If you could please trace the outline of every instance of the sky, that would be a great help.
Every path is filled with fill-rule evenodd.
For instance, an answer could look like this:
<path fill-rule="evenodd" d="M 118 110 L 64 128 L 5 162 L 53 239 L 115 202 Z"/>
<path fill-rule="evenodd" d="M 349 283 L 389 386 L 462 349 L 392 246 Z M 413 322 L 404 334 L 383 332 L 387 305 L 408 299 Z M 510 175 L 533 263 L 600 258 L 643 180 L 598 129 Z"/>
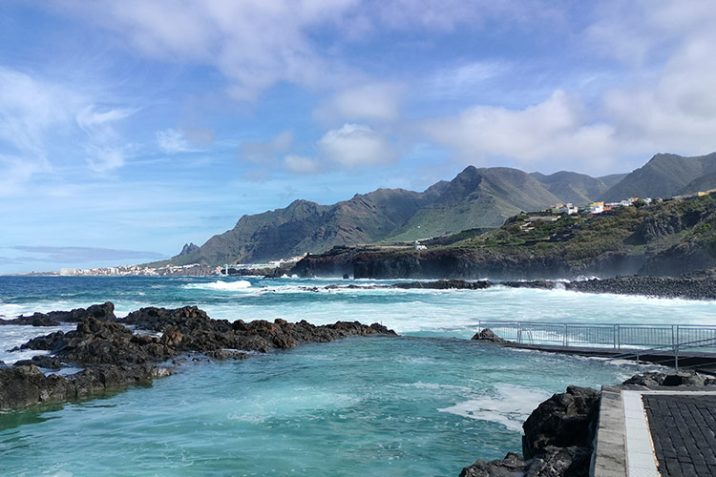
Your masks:
<path fill-rule="evenodd" d="M 716 11 L 712 0 L 300 0 L 58 0 L 3 0 L 0 4 L 0 274 L 150 261 L 178 253 L 185 242 L 203 243 L 212 235 L 232 228 L 241 215 L 283 207 L 300 198 L 328 204 L 384 186 L 420 190 L 439 180 L 450 179 L 466 166 L 505 166 L 546 173 L 569 170 L 597 175 L 632 171 L 660 151 L 694 156 L 716 151 Z"/>

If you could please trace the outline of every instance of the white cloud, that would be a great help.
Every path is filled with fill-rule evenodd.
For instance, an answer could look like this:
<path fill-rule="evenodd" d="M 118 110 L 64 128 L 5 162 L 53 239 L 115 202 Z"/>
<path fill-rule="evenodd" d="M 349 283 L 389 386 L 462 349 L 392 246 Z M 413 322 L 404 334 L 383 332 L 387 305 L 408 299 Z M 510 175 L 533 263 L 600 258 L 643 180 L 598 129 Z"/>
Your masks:
<path fill-rule="evenodd" d="M 26 159 L 20 157 L 8 156 L 0 154 L 0 197 L 13 195 L 21 192 L 25 184 L 33 175 L 46 170 L 44 165 L 35 161 Z"/>
<path fill-rule="evenodd" d="M 113 171 L 121 167 L 125 164 L 125 159 L 123 150 L 118 148 L 91 145 L 87 147 L 87 162 L 91 170 L 99 174 L 105 174 Z"/>
<path fill-rule="evenodd" d="M 404 87 L 396 83 L 385 82 L 379 83 L 370 83 L 342 90 L 321 106 L 316 112 L 316 116 L 320 119 L 327 121 L 338 119 L 345 120 L 375 120 L 384 121 L 396 119 L 399 115 L 399 105 Z"/>
<path fill-rule="evenodd" d="M 466 109 L 460 114 L 427 122 L 424 129 L 435 141 L 447 146 L 465 161 L 487 163 L 507 159 L 517 164 L 553 169 L 558 166 L 593 172 L 608 172 L 617 160 L 628 157 L 647 157 L 659 151 L 683 154 L 702 154 L 716 151 L 716 62 L 713 56 L 713 46 L 716 42 L 716 9 L 707 2 L 696 0 L 611 0 L 598 4 L 596 21 L 585 30 L 586 44 L 590 50 L 617 60 L 619 71 L 619 86 L 599 91 L 588 109 L 582 102 L 578 90 L 570 94 L 558 90 L 541 103 L 518 109 L 478 105 Z"/>
<path fill-rule="evenodd" d="M 380 135 L 368 126 L 348 123 L 344 124 L 341 128 L 328 131 L 318 142 L 318 146 L 323 156 L 330 161 L 346 167 L 366 166 L 388 162 L 395 159 L 395 154 L 388 142 Z"/>
<path fill-rule="evenodd" d="M 68 122 L 72 110 L 80 100 L 76 95 L 56 85 L 41 81 L 16 70 L 0 67 L 0 128 L 0 146 L 20 154 L 30 160 L 44 162 L 46 154 L 46 135 L 57 127 L 61 127 Z"/>
<path fill-rule="evenodd" d="M 296 155 L 286 155 L 283 160 L 284 165 L 289 171 L 301 174 L 307 174 L 314 173 L 319 171 L 319 163 L 315 160 L 307 157 Z"/>
<path fill-rule="evenodd" d="M 171 128 L 156 132 L 156 138 L 158 147 L 164 152 L 168 154 L 174 154 L 178 153 L 191 152 L 194 150 L 182 131 Z"/>
<path fill-rule="evenodd" d="M 137 109 L 121 108 L 98 110 L 96 105 L 90 105 L 83 108 L 76 116 L 77 124 L 83 129 L 87 131 L 94 129 L 94 128 L 125 119 L 136 113 Z"/>
<path fill-rule="evenodd" d="M 228 78 L 230 95 L 239 100 L 254 100 L 264 90 L 279 82 L 286 81 L 309 86 L 322 84 L 339 69 L 319 54 L 308 33 L 313 26 L 332 22 L 340 14 L 356 4 L 356 0 L 272 0 L 232 2 L 222 1 L 186 0 L 180 3 L 169 0 L 157 0 L 150 2 L 142 0 L 105 1 L 95 3 L 91 9 L 85 2 L 69 3 L 79 15 L 88 15 L 95 21 L 117 32 L 144 54 L 162 59 L 197 62 L 214 66 Z"/>
<path fill-rule="evenodd" d="M 484 83 L 507 73 L 511 67 L 507 62 L 501 61 L 478 61 L 467 63 L 452 67 L 441 69 L 431 75 L 427 80 L 425 94 L 438 98 L 445 98 L 454 99 L 464 97 L 480 89 Z"/>
<path fill-rule="evenodd" d="M 631 65 L 646 65 L 650 61 L 657 61 L 665 56 L 679 55 L 672 50 L 690 37 L 713 33 L 716 20 L 716 10 L 711 2 L 702 0 L 606 0 L 597 5 L 595 21 L 586 29 L 586 39 L 591 48 L 605 56 L 617 59 Z"/>
<path fill-rule="evenodd" d="M 635 72 L 624 80 L 625 85 L 606 92 L 604 96 L 604 114 L 617 130 L 620 142 L 645 152 L 672 151 L 684 154 L 698 154 L 716 151 L 716 88 L 716 62 L 713 55 L 713 46 L 716 42 L 716 10 L 710 2 L 695 0 L 660 0 L 656 2 L 615 0 L 608 3 L 600 18 L 588 32 L 591 40 L 600 39 L 603 53 L 609 54 L 632 66 Z"/>
<path fill-rule="evenodd" d="M 271 86 L 284 81 L 310 87 L 340 87 L 352 73 L 345 60 L 333 54 L 333 47 L 349 41 L 353 41 L 379 29 L 449 31 L 459 26 L 476 27 L 497 19 L 525 24 L 544 17 L 554 18 L 554 11 L 549 2 L 538 0 L 507 1 L 479 0 L 466 1 L 462 0 L 272 0 L 225 1 L 221 0 L 185 0 L 178 2 L 171 0 L 106 0 L 89 3 L 77 0 L 66 0 L 70 12 L 83 16 L 114 31 L 144 55 L 174 61 L 189 61 L 210 65 L 218 69 L 229 81 L 229 92 L 235 99 L 252 101 Z M 340 33 L 329 45 L 314 41 L 316 31 L 333 29 Z"/>
<path fill-rule="evenodd" d="M 603 160 L 612 156 L 614 150 L 613 129 L 608 124 L 592 122 L 577 100 L 558 90 L 544 102 L 522 109 L 513 110 L 500 107 L 478 106 L 469 109 L 458 116 L 431 121 L 425 124 L 425 131 L 435 140 L 454 149 L 467 162 L 483 162 L 492 158 L 509 158 L 523 164 L 558 163 L 568 164 L 575 160 Z"/>
<path fill-rule="evenodd" d="M 55 162 L 69 162 L 64 156 L 58 160 L 56 152 L 60 143 L 65 150 L 77 147 L 91 171 L 104 173 L 122 166 L 125 162 L 121 144 L 122 139 L 116 129 L 116 123 L 132 115 L 137 110 L 126 108 L 98 108 L 96 101 L 72 88 L 9 68 L 0 67 L 0 170 L 0 184 L 3 196 L 22 192 L 28 181 L 38 174 L 49 174 L 56 170 Z"/>
<path fill-rule="evenodd" d="M 386 27 L 400 29 L 412 29 L 419 28 L 434 31 L 451 31 L 461 26 L 476 28 L 489 25 L 496 20 L 507 23 L 527 24 L 531 22 L 548 20 L 555 21 L 562 17 L 553 2 L 534 0 L 522 0 L 518 1 L 506 0 L 499 1 L 487 0 L 376 0 L 366 3 L 364 14 L 374 16 Z"/>

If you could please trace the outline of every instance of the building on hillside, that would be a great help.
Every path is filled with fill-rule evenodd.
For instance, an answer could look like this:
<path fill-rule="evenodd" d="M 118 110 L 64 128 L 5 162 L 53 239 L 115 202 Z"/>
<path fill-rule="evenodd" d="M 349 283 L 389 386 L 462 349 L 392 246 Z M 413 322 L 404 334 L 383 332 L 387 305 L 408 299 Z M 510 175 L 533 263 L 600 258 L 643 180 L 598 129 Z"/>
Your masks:
<path fill-rule="evenodd" d="M 416 252 L 417 251 L 422 251 L 427 250 L 427 246 L 421 244 L 417 239 L 414 244 Z"/>
<path fill-rule="evenodd" d="M 603 213 L 605 210 L 605 203 L 602 201 L 598 201 L 590 204 L 588 208 L 588 212 L 593 215 Z"/>
<path fill-rule="evenodd" d="M 579 208 L 575 206 L 571 203 L 565 203 L 567 204 L 562 204 L 562 205 L 559 209 L 559 213 L 562 214 L 570 215 L 574 215 L 578 214 L 579 210 Z"/>

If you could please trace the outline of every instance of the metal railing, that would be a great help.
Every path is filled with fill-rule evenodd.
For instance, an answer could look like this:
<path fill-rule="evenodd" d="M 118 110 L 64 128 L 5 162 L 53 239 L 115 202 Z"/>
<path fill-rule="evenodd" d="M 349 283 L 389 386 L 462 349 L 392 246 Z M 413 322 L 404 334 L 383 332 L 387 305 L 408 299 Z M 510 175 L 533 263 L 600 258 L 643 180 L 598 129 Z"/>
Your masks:
<path fill-rule="evenodd" d="M 634 359 L 639 363 L 641 357 L 655 354 L 660 352 L 667 351 L 671 353 L 669 357 L 660 361 L 651 360 L 652 363 L 661 364 L 667 362 L 672 362 L 674 367 L 679 371 L 679 361 L 680 355 L 691 350 L 698 350 L 701 352 L 705 352 L 716 355 L 716 338 L 706 339 L 679 343 L 675 345 L 668 345 L 645 349 L 637 349 L 630 352 L 620 354 L 609 357 L 609 360 Z"/>
<path fill-rule="evenodd" d="M 506 340 L 525 345 L 548 345 L 566 348 L 595 348 L 608 349 L 616 351 L 657 348 L 677 350 L 687 344 L 696 342 L 711 343 L 704 351 L 716 353 L 716 326 L 688 325 L 638 324 L 584 324 L 541 322 L 495 321 L 478 321 L 478 331 L 489 328 L 498 336 Z"/>

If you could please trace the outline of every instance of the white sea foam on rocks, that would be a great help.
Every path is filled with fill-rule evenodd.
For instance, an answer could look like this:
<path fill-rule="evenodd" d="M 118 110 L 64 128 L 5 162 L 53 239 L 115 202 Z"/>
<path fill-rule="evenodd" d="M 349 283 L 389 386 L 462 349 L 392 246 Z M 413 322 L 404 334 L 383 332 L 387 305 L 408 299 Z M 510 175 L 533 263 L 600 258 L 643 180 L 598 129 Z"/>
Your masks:
<path fill-rule="evenodd" d="M 483 395 L 439 410 L 439 411 L 457 415 L 468 418 L 494 422 L 502 425 L 509 429 L 518 432 L 522 430 L 522 424 L 539 403 L 549 398 L 549 394 L 541 390 L 510 384 L 497 384 L 494 389 L 487 392 Z"/>

